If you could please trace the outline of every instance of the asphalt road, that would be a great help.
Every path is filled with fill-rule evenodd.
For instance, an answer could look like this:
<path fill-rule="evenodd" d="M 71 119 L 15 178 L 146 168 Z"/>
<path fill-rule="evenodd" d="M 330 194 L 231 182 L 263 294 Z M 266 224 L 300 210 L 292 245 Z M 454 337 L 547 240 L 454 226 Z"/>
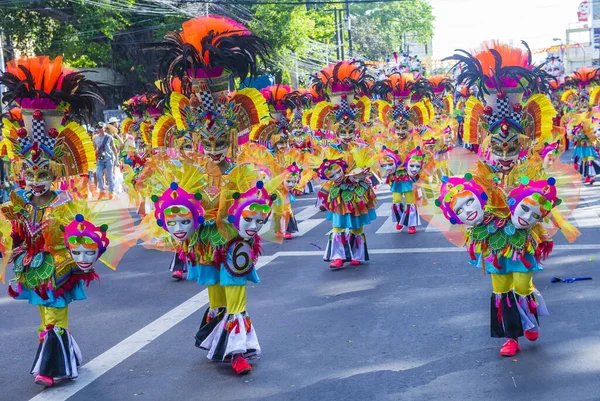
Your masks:
<path fill-rule="evenodd" d="M 71 329 L 82 350 L 85 364 L 78 379 L 42 392 L 29 373 L 37 345 L 38 309 L 0 294 L 0 334 L 4 351 L 0 353 L 1 400 L 66 400 L 76 401 L 175 400 L 391 400 L 600 400 L 600 316 L 598 312 L 600 246 L 598 242 L 600 187 L 587 187 L 582 191 L 583 201 L 573 220 L 583 234 L 573 246 L 557 235 L 557 245 L 543 272 L 535 274 L 534 281 L 546 300 L 551 315 L 543 318 L 540 339 L 533 344 L 523 339 L 521 352 L 513 359 L 498 356 L 502 340 L 489 338 L 489 300 L 491 288 L 490 279 L 468 263 L 467 253 L 452 246 L 440 233 L 423 225 L 415 236 L 386 230 L 387 215 L 382 217 L 365 229 L 372 260 L 366 265 L 331 272 L 317 247 L 325 248 L 329 225 L 312 206 L 314 197 L 300 197 L 294 208 L 303 221 L 304 234 L 281 245 L 268 244 L 259 274 L 263 282 L 248 289 L 248 310 L 253 319 L 263 351 L 262 359 L 253 362 L 254 370 L 248 376 L 236 377 L 229 365 L 207 361 L 204 351 L 195 348 L 193 337 L 205 308 L 204 288 L 193 282 L 174 282 L 167 271 L 170 255 L 135 247 L 126 256 L 116 272 L 100 267 L 101 281 L 88 288 L 89 300 L 71 304 Z M 565 277 L 593 276 L 594 280 L 565 284 L 550 284 L 552 276 Z M 383 190 L 380 202 L 384 213 L 390 195 Z"/>

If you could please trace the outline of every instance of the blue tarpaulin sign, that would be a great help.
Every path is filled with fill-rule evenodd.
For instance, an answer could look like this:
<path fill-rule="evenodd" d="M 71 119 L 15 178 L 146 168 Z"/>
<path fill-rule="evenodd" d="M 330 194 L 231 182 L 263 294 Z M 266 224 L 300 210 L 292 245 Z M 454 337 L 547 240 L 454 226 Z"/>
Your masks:
<path fill-rule="evenodd" d="M 270 75 L 264 75 L 254 78 L 248 78 L 239 84 L 240 89 L 247 87 L 254 88 L 259 90 L 268 86 L 274 85 L 275 81 L 274 76 Z"/>

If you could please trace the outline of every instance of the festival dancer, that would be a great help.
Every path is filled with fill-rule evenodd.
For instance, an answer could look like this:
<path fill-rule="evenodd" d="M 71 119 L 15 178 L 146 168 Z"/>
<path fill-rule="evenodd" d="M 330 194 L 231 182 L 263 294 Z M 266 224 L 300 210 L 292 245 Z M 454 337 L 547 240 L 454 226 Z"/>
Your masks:
<path fill-rule="evenodd" d="M 531 272 L 542 269 L 540 264 L 552 251 L 551 232 L 539 223 L 551 219 L 554 233 L 560 227 L 570 241 L 578 234 L 566 221 L 558 207 L 560 203 L 555 186 L 558 180 L 548 176 L 542 169 L 542 159 L 532 152 L 522 164 L 519 159 L 522 149 L 531 147 L 534 140 L 543 141 L 551 138 L 552 118 L 555 113 L 548 98 L 536 92 L 545 86 L 540 84 L 546 74 L 531 64 L 531 53 L 495 42 L 485 44 L 477 54 L 455 54 L 452 58 L 464 63 L 458 84 L 477 85 L 484 90 L 485 107 L 474 97 L 469 99 L 466 106 L 465 141 L 483 145 L 488 164 L 480 163 L 463 177 L 447 177 L 442 180 L 440 194 L 436 202 L 450 223 L 471 226 L 466 235 L 467 249 L 474 264 L 492 276 L 491 321 L 491 336 L 506 339 L 499 352 L 504 356 L 514 356 L 520 349 L 518 338 L 524 335 L 531 341 L 537 340 L 539 333 L 538 315 L 548 314 L 543 299 L 532 283 Z M 520 102 L 525 89 L 533 93 L 524 106 Z"/>
<path fill-rule="evenodd" d="M 573 160 L 575 168 L 580 174 L 586 184 L 593 185 L 598 174 L 600 174 L 600 164 L 598 152 L 595 147 L 597 140 L 592 127 L 597 124 L 594 117 L 589 121 L 585 120 L 573 126 L 570 138 L 574 145 Z"/>
<path fill-rule="evenodd" d="M 206 172 L 207 180 L 201 202 L 205 212 L 205 221 L 199 232 L 196 263 L 189 270 L 187 280 L 195 280 L 208 288 L 209 304 L 196 337 L 196 345 L 201 346 L 214 329 L 222 326 L 224 317 L 228 312 L 227 283 L 221 283 L 221 263 L 217 256 L 238 233 L 226 228 L 218 217 L 228 212 L 223 210 L 220 202 L 222 189 L 235 166 L 238 145 L 247 140 L 252 127 L 262 122 L 268 115 L 268 108 L 261 94 L 255 89 L 247 88 L 228 94 L 230 77 L 235 76 L 243 80 L 249 74 L 256 75 L 258 60 L 267 56 L 267 46 L 265 42 L 251 33 L 246 27 L 230 19 L 217 16 L 207 16 L 192 19 L 182 24 L 182 33 L 171 32 L 166 35 L 164 43 L 157 44 L 158 48 L 168 48 L 161 73 L 166 82 L 174 82 L 173 73 L 181 81 L 191 82 L 179 91 L 170 93 L 169 98 L 171 114 L 162 116 L 157 123 L 153 132 L 153 143 L 167 147 L 183 148 L 192 153 L 201 148 L 206 157 L 198 166 Z M 252 368 L 244 356 L 244 351 L 234 356 L 223 353 L 224 360 L 231 360 L 233 370 L 238 374 L 247 373 Z M 215 359 L 214 354 L 210 352 L 210 358 Z M 233 315 L 238 313 L 237 304 Z"/>
<path fill-rule="evenodd" d="M 7 133 L 15 148 L 14 172 L 18 180 L 25 183 L 26 189 L 12 191 L 9 202 L 1 206 L 4 223 L 9 222 L 12 227 L 11 236 L 2 238 L 5 247 L 12 250 L 12 255 L 6 254 L 14 264 L 15 279 L 8 289 L 10 296 L 38 306 L 41 319 L 39 331 L 40 345 L 31 370 L 37 384 L 51 387 L 57 380 L 77 378 L 82 356 L 69 328 L 69 305 L 72 301 L 86 299 L 85 286 L 99 277 L 91 267 L 93 257 L 84 262 L 76 256 L 80 249 L 71 245 L 70 236 L 64 241 L 60 226 L 52 217 L 53 211 L 72 201 L 74 189 L 71 185 L 80 176 L 87 176 L 88 172 L 94 170 L 96 161 L 91 140 L 83 127 L 65 116 L 64 110 L 69 108 L 69 118 L 90 117 L 93 111 L 93 100 L 103 100 L 97 84 L 88 80 L 79 72 L 71 71 L 63 66 L 61 56 L 53 60 L 45 56 L 10 61 L 0 81 L 8 89 L 3 100 L 17 102 L 22 109 L 23 126 L 17 129 L 14 125 Z M 103 241 L 91 241 L 96 244 L 94 257 L 98 256 L 108 243 Z M 52 189 L 56 183 L 72 192 Z M 94 248 L 93 244 L 84 238 L 82 245 Z M 70 225 L 65 235 L 73 233 Z"/>
<path fill-rule="evenodd" d="M 208 350 L 208 358 L 215 361 L 230 361 L 233 369 L 237 374 L 245 374 L 253 369 L 247 360 L 259 357 L 261 352 L 254 325 L 247 312 L 246 289 L 247 282 L 260 283 L 255 266 L 261 251 L 260 238 L 258 233 L 268 221 L 273 212 L 273 208 L 277 195 L 272 191 L 267 190 L 267 185 L 274 187 L 281 184 L 276 180 L 264 183 L 258 179 L 258 174 L 250 165 L 240 164 L 228 176 L 228 182 L 221 191 L 221 200 L 220 213 L 227 211 L 227 220 L 238 233 L 225 245 L 215 250 L 215 259 L 221 291 L 219 297 L 220 306 L 225 312 L 216 325 L 213 320 L 201 326 L 196 336 L 196 346 Z"/>
<path fill-rule="evenodd" d="M 371 184 L 371 166 L 375 165 L 378 155 L 367 148 L 356 149 L 344 154 L 329 147 L 320 157 L 312 158 L 314 165 L 319 166 L 315 170 L 320 178 L 326 181 L 318 195 L 322 199 L 327 210 L 327 220 L 332 221 L 332 229 L 325 252 L 324 260 L 330 262 L 330 269 L 335 270 L 342 268 L 345 262 L 349 262 L 353 266 L 357 266 L 369 260 L 366 237 L 362 228 L 376 219 L 375 207 L 376 203 L 376 196 Z"/>
<path fill-rule="evenodd" d="M 311 115 L 310 124 L 311 129 L 326 131 L 334 134 L 336 138 L 336 143 L 328 143 L 344 153 L 357 145 L 356 141 L 359 136 L 364 124 L 369 121 L 371 113 L 371 102 L 367 96 L 362 96 L 356 101 L 351 101 L 355 93 L 368 93 L 367 82 L 370 78 L 367 73 L 367 67 L 364 63 L 357 61 L 340 61 L 324 68 L 314 76 L 312 86 L 321 96 L 328 97 L 331 101 L 321 101 L 315 107 Z M 366 142 L 360 146 L 367 146 Z"/>

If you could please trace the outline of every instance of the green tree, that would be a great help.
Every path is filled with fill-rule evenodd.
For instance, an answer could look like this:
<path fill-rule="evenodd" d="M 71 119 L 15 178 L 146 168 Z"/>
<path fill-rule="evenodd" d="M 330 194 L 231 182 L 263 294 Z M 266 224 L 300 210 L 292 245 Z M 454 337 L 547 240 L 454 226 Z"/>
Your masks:
<path fill-rule="evenodd" d="M 415 0 L 408 2 L 372 3 L 360 5 L 355 3 L 351 6 L 353 42 L 356 53 L 370 60 L 379 60 L 383 59 L 392 52 L 399 50 L 403 43 L 404 34 L 408 33 L 420 43 L 425 43 L 433 37 L 433 24 L 434 18 L 431 5 L 424 0 Z"/>

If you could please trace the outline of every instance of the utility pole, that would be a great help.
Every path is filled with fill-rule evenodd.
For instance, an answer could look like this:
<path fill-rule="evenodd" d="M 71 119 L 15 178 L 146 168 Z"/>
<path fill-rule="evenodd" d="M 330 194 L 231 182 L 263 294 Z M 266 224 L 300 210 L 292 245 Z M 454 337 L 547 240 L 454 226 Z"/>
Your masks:
<path fill-rule="evenodd" d="M 348 35 L 349 53 L 349 57 L 353 57 L 353 46 L 351 30 L 351 20 L 350 9 L 349 0 L 345 0 L 346 23 L 346 25 Z"/>
<path fill-rule="evenodd" d="M 294 58 L 295 76 L 295 83 L 293 83 L 293 86 L 297 88 L 298 86 L 299 88 L 299 75 L 298 64 L 297 55 L 298 54 L 294 53 Z"/>
<path fill-rule="evenodd" d="M 4 49 L 4 44 L 3 31 L 0 27 L 0 71 L 2 74 L 5 70 Z M 0 114 L 3 114 L 4 110 L 3 100 L 3 96 L 4 86 L 0 84 Z"/>
<path fill-rule="evenodd" d="M 343 28 L 342 26 L 343 22 L 342 16 L 343 10 L 339 9 L 339 19 L 338 17 L 339 24 L 339 28 L 338 26 L 339 32 L 340 43 L 341 55 L 341 60 L 345 60 L 344 49 L 344 41 Z"/>
<path fill-rule="evenodd" d="M 333 8 L 334 14 L 334 20 L 335 34 L 335 38 L 336 54 L 337 60 L 340 60 L 340 42 L 338 32 L 338 17 L 337 8 Z"/>

